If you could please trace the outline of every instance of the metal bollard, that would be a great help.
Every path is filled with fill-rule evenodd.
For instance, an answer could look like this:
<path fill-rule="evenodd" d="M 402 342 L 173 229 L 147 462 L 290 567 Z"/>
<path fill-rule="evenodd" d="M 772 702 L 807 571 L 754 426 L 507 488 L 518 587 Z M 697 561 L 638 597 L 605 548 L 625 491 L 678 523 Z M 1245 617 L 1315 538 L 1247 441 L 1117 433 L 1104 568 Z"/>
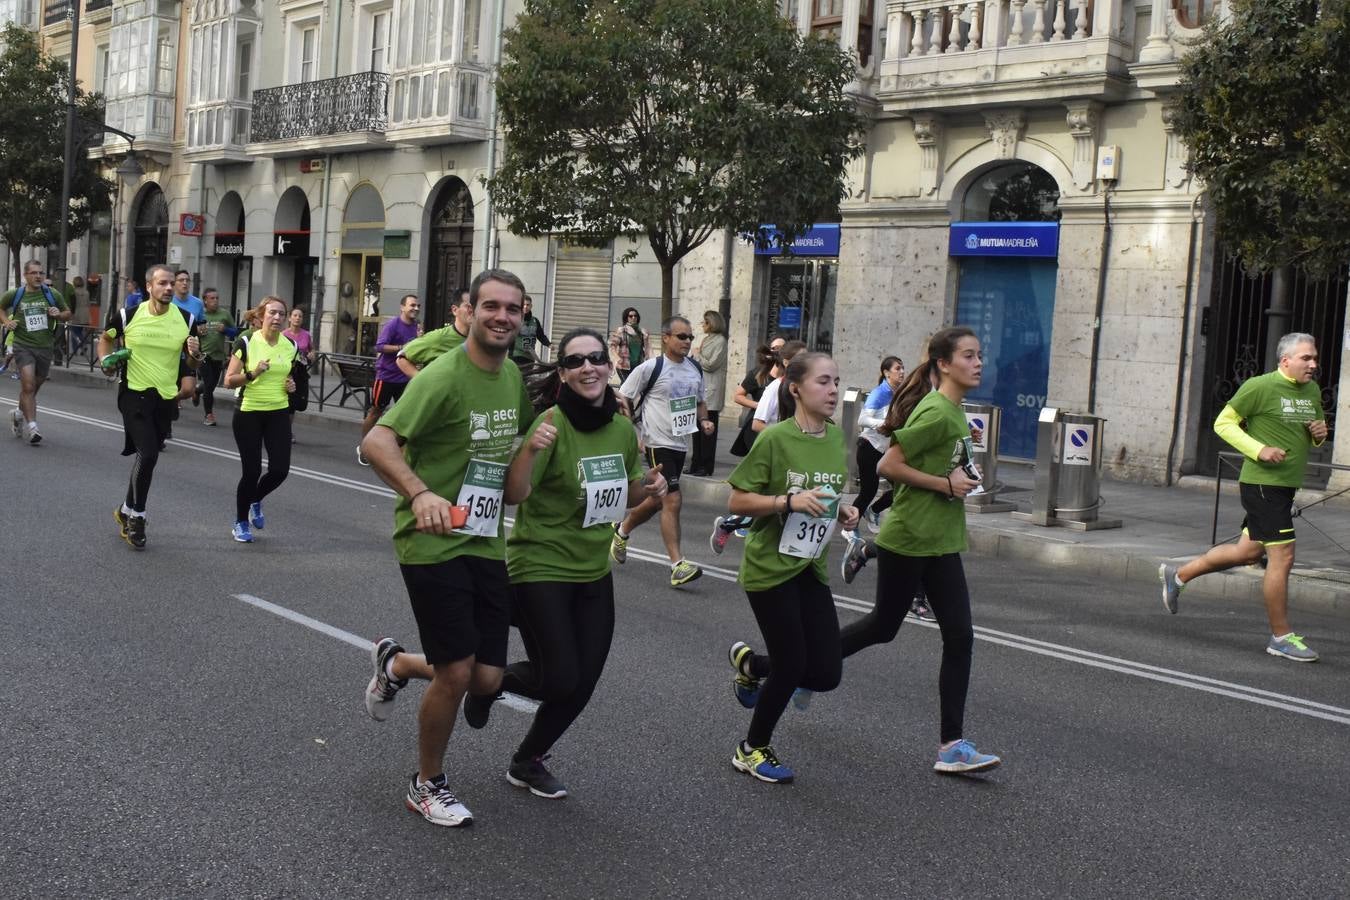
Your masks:
<path fill-rule="evenodd" d="M 1067 413 L 1048 407 L 1041 410 L 1038 422 L 1035 484 L 1030 513 L 1013 513 L 1015 518 L 1044 526 L 1064 526 L 1084 531 L 1121 527 L 1121 520 L 1099 518 L 1100 503 L 1101 437 L 1105 420 L 1090 414 Z"/>
<path fill-rule="evenodd" d="M 981 439 L 971 443 L 972 460 L 981 473 L 982 492 L 965 497 L 965 505 L 968 511 L 976 513 L 1006 512 L 1016 510 L 1017 504 L 997 499 L 997 448 L 1001 425 L 1001 408 L 990 404 L 964 403 L 963 408 L 968 425 L 981 432 Z"/>
<path fill-rule="evenodd" d="M 858 490 L 856 454 L 853 449 L 858 439 L 858 417 L 868 392 L 856 387 L 849 387 L 844 389 L 838 423 L 845 436 L 847 452 L 847 483 L 851 491 Z"/>

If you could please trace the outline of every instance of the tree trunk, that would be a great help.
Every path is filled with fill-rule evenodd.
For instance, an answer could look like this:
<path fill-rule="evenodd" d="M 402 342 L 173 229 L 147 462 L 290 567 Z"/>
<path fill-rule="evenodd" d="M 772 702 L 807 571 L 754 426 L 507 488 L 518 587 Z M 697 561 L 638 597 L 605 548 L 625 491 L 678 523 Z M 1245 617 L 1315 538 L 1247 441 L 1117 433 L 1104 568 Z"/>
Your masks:
<path fill-rule="evenodd" d="M 661 325 L 673 315 L 673 283 L 674 267 L 677 261 L 660 258 L 661 276 Z"/>

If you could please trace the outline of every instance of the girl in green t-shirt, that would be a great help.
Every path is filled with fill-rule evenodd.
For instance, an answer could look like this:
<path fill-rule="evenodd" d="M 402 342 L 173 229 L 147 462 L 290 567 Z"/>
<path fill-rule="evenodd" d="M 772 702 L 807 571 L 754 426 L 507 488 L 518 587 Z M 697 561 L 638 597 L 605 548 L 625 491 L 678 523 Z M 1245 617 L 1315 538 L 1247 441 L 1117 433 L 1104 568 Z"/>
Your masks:
<path fill-rule="evenodd" d="M 634 425 L 618 412 L 618 401 L 609 383 L 613 366 L 601 334 L 578 327 L 559 342 L 557 363 L 544 378 L 532 380 L 536 408 L 550 407 L 533 423 L 507 473 L 503 501 L 519 505 L 507 546 L 507 565 L 514 589 L 513 616 L 529 658 L 506 666 L 501 689 L 541 702 L 532 724 L 513 757 L 506 776 L 510 783 L 545 798 L 566 797 L 566 788 L 542 763 L 551 748 L 586 707 L 605 665 L 613 634 L 615 615 L 609 553 L 613 523 L 648 496 L 663 497 L 667 486 L 659 470 L 643 476 Z M 465 721 L 482 726 L 493 698 L 470 695 L 466 698 Z"/>
<path fill-rule="evenodd" d="M 847 479 L 847 454 L 843 432 L 829 420 L 837 405 L 839 380 L 837 365 L 826 353 L 798 353 L 788 365 L 780 385 L 779 403 L 780 421 L 763 430 L 744 459 L 728 477 L 732 488 L 729 510 L 733 515 L 753 517 L 739 576 L 763 636 L 767 654 L 756 654 L 743 641 L 732 645 L 730 656 L 737 673 L 735 687 L 738 700 L 755 708 L 746 738 L 737 745 L 732 760 L 734 768 L 770 784 L 792 782 L 794 772 L 778 760 L 770 744 L 774 729 L 796 688 L 827 692 L 838 685 L 841 671 L 840 632 L 825 561 L 836 520 L 846 529 L 857 528 L 858 509 L 838 503 Z"/>
<path fill-rule="evenodd" d="M 963 735 L 963 721 L 972 658 L 973 634 L 969 594 L 960 553 L 967 548 L 964 497 L 980 483 L 962 468 L 969 460 L 971 431 L 960 406 L 967 392 L 981 384 L 982 362 L 979 340 L 970 328 L 957 327 L 941 330 L 930 339 L 926 360 L 909 376 L 891 405 L 879 432 L 890 437 L 890 444 L 878 467 L 879 474 L 897 487 L 891 513 L 884 521 L 875 543 L 879 571 L 874 609 L 841 631 L 842 656 L 847 657 L 869 646 L 894 640 L 915 595 L 924 590 L 942 633 L 943 649 L 939 676 L 940 742 L 935 770 L 946 774 L 987 770 L 1001 764 L 998 756 L 980 753 Z"/>
<path fill-rule="evenodd" d="M 298 352 L 296 346 L 281 333 L 286 323 L 287 305 L 280 297 L 267 296 L 260 303 L 257 330 L 240 338 L 230 360 L 224 384 L 230 388 L 243 388 L 243 395 L 231 423 L 240 457 L 242 472 L 236 490 L 236 520 L 231 530 L 235 542 L 253 542 L 252 529 L 262 530 L 265 523 L 262 507 L 263 498 L 280 486 L 288 476 L 291 452 L 291 424 L 289 410 L 289 394 L 297 388 L 290 374 Z M 263 473 L 262 452 L 265 445 L 268 457 L 267 470 Z"/>

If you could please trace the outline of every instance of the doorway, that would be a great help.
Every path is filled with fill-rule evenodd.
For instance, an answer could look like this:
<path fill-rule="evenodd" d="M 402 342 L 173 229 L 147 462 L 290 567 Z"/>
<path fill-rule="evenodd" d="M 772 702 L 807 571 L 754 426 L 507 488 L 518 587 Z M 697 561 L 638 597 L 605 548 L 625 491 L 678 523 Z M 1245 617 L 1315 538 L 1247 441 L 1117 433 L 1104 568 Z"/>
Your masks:
<path fill-rule="evenodd" d="M 778 336 L 805 341 L 808 350 L 832 353 L 835 296 L 837 288 L 838 260 L 834 258 L 804 259 L 799 257 L 773 258 L 769 265 L 765 343 Z"/>
<path fill-rule="evenodd" d="M 135 217 L 132 252 L 132 273 L 138 282 L 142 281 L 150 266 L 167 263 L 169 217 L 167 201 L 158 185 L 151 183 L 142 193 Z"/>
<path fill-rule="evenodd" d="M 467 288 L 471 279 L 473 243 L 473 202 L 467 186 L 457 179 L 451 179 L 442 187 L 432 208 L 426 279 L 427 295 L 423 300 L 426 330 L 441 327 L 450 321 L 449 306 L 461 289 Z"/>

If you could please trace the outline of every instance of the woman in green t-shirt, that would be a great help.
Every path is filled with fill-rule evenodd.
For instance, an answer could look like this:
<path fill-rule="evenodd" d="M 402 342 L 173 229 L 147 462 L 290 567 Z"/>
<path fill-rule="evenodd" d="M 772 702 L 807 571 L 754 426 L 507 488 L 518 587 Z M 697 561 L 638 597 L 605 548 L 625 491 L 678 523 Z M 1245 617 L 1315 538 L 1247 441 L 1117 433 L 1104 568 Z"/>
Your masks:
<path fill-rule="evenodd" d="M 266 296 L 258 307 L 257 330 L 239 338 L 231 358 L 225 381 L 228 388 L 242 388 L 243 393 L 233 419 L 232 428 L 240 456 L 242 472 L 236 491 L 236 520 L 231 534 L 237 542 L 253 542 L 252 528 L 261 530 L 265 523 L 261 503 L 264 497 L 281 485 L 288 475 L 291 455 L 291 427 L 288 396 L 296 387 L 290 373 L 298 352 L 295 345 L 281 333 L 286 323 L 287 305 L 280 297 Z M 267 470 L 263 473 L 262 452 L 265 445 L 268 459 Z"/>
<path fill-rule="evenodd" d="M 605 666 L 613 634 L 615 614 L 609 552 L 613 525 L 647 496 L 663 497 L 667 484 L 658 470 L 643 476 L 635 429 L 629 419 L 618 414 L 618 401 L 609 383 L 613 366 L 602 335 L 582 327 L 569 332 L 558 345 L 557 363 L 531 382 L 535 409 L 548 407 L 530 429 L 508 471 L 504 487 L 504 503 L 519 504 L 507 547 L 507 566 L 514 590 L 513 623 L 518 627 L 529 658 L 506 666 L 501 689 L 540 701 L 533 723 L 513 756 L 506 777 L 511 784 L 546 798 L 566 797 L 566 787 L 543 766 L 548 752 L 585 708 Z M 493 697 L 468 696 L 465 708 L 465 720 L 480 727 L 486 720 Z"/>
<path fill-rule="evenodd" d="M 980 753 L 963 735 L 963 720 L 972 659 L 973 635 L 969 594 L 960 553 L 967 548 L 964 497 L 980 483 L 962 468 L 970 462 L 971 432 L 960 405 L 968 391 L 979 386 L 983 366 L 979 340 L 970 328 L 957 327 L 941 330 L 930 339 L 926 360 L 909 376 L 891 405 L 879 432 L 891 438 L 877 470 L 896 487 L 891 514 L 884 520 L 876 541 L 879 574 L 874 609 L 841 631 L 842 656 L 847 657 L 868 646 L 893 641 L 914 597 L 923 589 L 940 628 L 943 648 L 939 677 L 940 743 L 935 770 L 946 774 L 987 770 L 1001 764 L 998 756 Z"/>
<path fill-rule="evenodd" d="M 769 783 L 791 783 L 794 772 L 778 760 L 770 743 L 774 729 L 796 688 L 827 692 L 838 685 L 841 671 L 840 630 L 827 574 L 826 557 L 836 520 L 846 529 L 857 528 L 858 509 L 838 503 L 847 479 L 847 450 L 843 432 L 829 420 L 837 405 L 839 380 L 837 365 L 826 353 L 798 353 L 788 365 L 779 387 L 779 421 L 761 432 L 745 458 L 727 478 L 732 488 L 729 512 L 753 518 L 739 575 L 764 639 L 767 654 L 756 654 L 743 642 L 734 643 L 729 654 L 737 673 L 737 698 L 754 709 L 747 735 L 736 747 L 732 760 L 734 768 Z"/>

